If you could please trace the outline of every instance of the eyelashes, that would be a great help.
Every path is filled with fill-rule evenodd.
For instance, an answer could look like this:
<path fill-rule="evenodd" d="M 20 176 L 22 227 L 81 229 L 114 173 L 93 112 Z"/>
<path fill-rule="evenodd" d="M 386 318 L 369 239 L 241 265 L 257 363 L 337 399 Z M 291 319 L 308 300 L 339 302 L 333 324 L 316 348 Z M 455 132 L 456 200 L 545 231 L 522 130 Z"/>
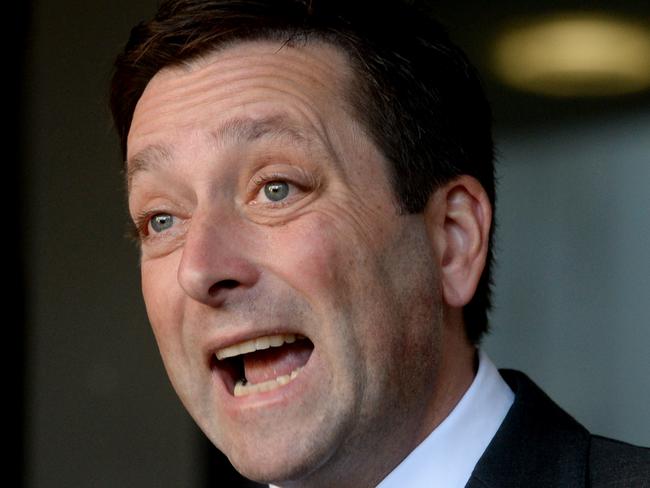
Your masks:
<path fill-rule="evenodd" d="M 133 217 L 132 225 L 130 230 L 133 237 L 140 241 L 149 235 L 149 224 L 150 220 L 153 216 L 163 213 L 154 209 L 150 211 L 144 211 L 140 212 Z"/>

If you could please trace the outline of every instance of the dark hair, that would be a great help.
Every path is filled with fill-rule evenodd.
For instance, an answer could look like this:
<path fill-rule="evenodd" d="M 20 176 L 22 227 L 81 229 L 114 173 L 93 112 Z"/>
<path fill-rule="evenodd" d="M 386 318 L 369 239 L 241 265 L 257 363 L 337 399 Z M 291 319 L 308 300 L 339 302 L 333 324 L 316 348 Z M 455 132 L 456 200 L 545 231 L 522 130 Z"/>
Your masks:
<path fill-rule="evenodd" d="M 451 42 L 441 26 L 414 8 L 397 1 L 329 0 L 169 0 L 162 3 L 154 20 L 135 26 L 124 50 L 117 59 L 111 85 L 110 104 L 124 155 L 134 109 L 148 82 L 161 68 L 183 64 L 209 52 L 239 41 L 254 40 L 274 40 L 288 43 L 322 41 L 332 44 L 347 54 L 356 77 L 347 94 L 349 102 L 375 143 L 392 165 L 392 179 L 403 212 L 416 213 L 423 210 L 431 193 L 439 186 L 462 174 L 470 175 L 480 180 L 494 207 L 495 193 L 491 114 L 477 74 L 462 51 Z M 477 344 L 488 327 L 487 314 L 490 307 L 491 270 L 493 259 L 491 231 L 488 260 L 473 298 L 463 311 L 468 339 Z"/>

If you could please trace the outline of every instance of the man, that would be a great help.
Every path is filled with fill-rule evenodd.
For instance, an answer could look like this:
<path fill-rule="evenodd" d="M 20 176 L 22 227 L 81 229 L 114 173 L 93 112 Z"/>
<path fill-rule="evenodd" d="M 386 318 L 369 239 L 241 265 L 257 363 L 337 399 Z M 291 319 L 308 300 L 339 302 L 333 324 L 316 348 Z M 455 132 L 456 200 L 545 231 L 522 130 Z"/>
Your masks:
<path fill-rule="evenodd" d="M 169 376 L 184 405 L 208 437 L 242 474 L 256 481 L 284 486 L 390 487 L 403 486 L 583 486 L 613 483 L 636 487 L 648 482 L 649 451 L 592 437 L 520 373 L 504 371 L 503 378 L 477 346 L 488 325 L 494 174 L 489 109 L 473 68 L 437 25 L 400 3 L 279 0 L 176 0 L 163 3 L 155 19 L 134 29 L 113 77 L 111 103 L 126 162 L 130 210 L 141 245 L 142 287 L 148 314 Z"/>

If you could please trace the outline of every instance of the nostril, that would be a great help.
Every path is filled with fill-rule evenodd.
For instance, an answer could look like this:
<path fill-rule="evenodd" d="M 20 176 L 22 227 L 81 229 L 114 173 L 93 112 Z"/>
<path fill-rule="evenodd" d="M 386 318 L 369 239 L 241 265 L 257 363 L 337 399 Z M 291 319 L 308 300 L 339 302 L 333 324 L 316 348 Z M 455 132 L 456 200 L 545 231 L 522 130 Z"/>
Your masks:
<path fill-rule="evenodd" d="M 210 287 L 209 294 L 212 296 L 216 295 L 220 290 L 227 289 L 234 289 L 241 284 L 236 280 L 228 279 L 226 280 L 222 280 L 214 284 Z"/>

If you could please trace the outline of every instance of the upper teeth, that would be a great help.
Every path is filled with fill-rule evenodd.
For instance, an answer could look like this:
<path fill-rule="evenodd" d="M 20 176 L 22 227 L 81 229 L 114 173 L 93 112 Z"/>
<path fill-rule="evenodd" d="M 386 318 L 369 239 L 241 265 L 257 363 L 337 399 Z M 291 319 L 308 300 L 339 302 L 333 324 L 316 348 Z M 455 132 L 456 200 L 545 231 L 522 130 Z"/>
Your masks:
<path fill-rule="evenodd" d="M 279 334 L 277 335 L 266 336 L 253 339 L 218 350 L 215 354 L 219 360 L 240 355 L 245 354 L 259 350 L 267 349 L 270 347 L 277 347 L 281 346 L 285 343 L 292 343 L 303 337 L 293 334 Z"/>

